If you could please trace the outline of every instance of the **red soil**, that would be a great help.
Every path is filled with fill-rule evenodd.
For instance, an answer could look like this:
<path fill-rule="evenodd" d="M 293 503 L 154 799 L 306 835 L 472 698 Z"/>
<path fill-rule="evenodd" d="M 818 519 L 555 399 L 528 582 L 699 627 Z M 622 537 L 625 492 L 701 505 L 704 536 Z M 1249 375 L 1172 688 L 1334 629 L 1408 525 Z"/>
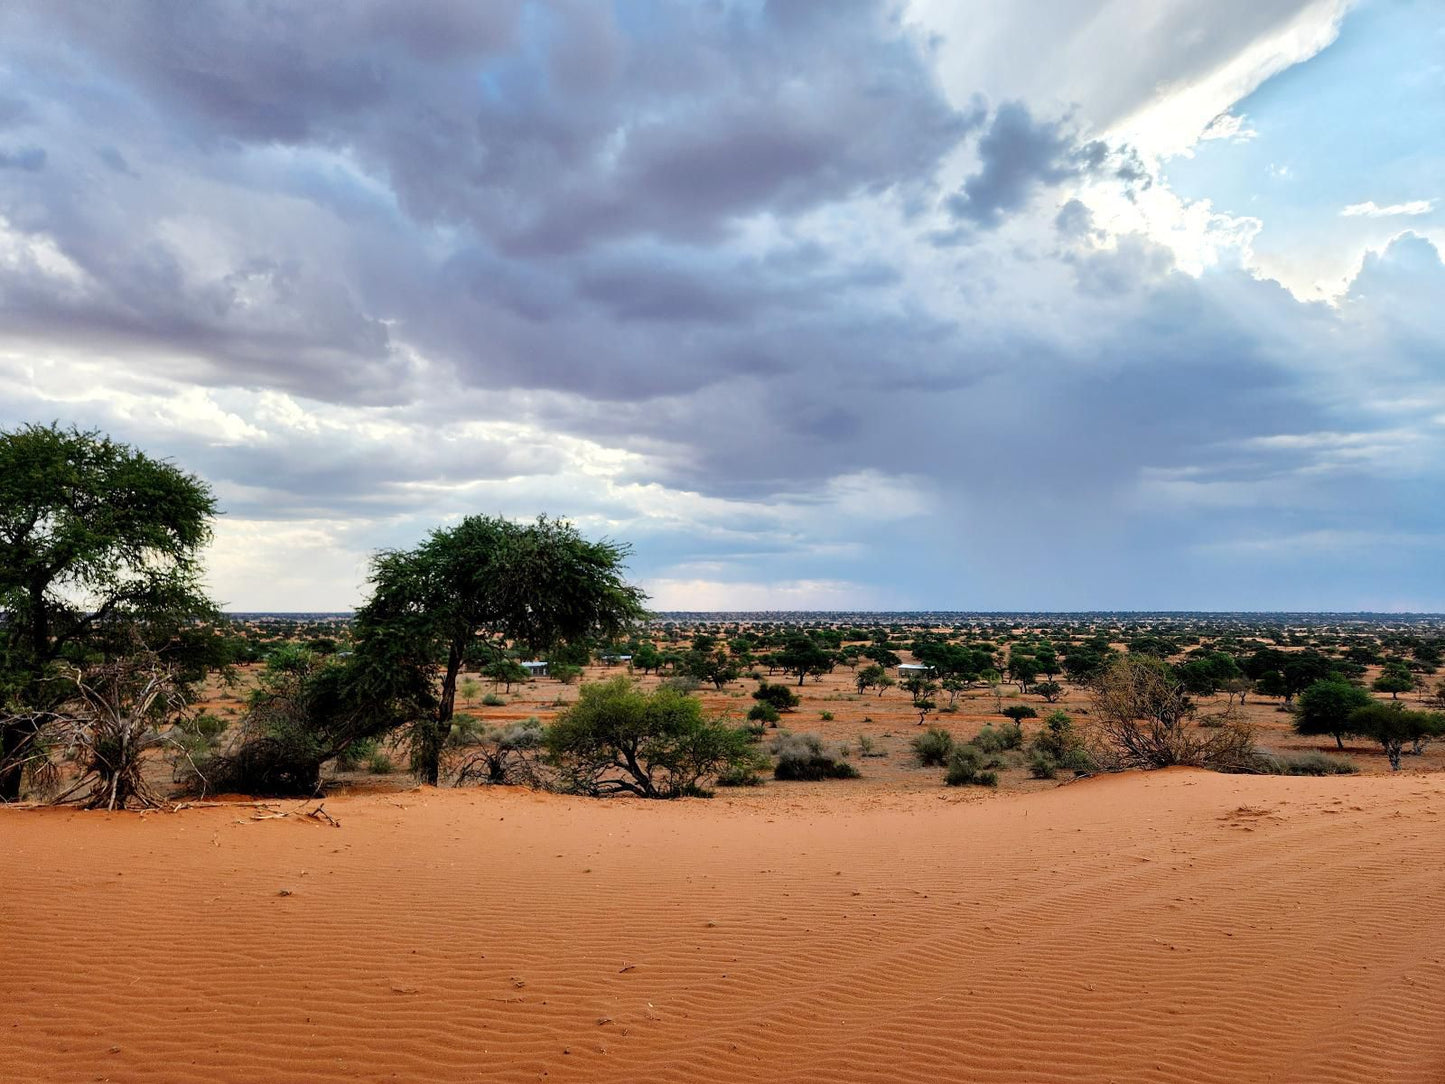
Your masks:
<path fill-rule="evenodd" d="M 248 805 L 140 815 L 0 809 L 0 1081 L 775 1081 L 1445 1081 L 1445 955 L 1438 919 L 1445 901 L 1445 775 L 1271 778 L 1175 771 L 1104 778 L 1034 793 L 884 792 L 849 782 L 671 803 L 600 802 L 507 790 L 404 791 L 327 799 L 340 828 L 294 817 L 258 821 Z"/>

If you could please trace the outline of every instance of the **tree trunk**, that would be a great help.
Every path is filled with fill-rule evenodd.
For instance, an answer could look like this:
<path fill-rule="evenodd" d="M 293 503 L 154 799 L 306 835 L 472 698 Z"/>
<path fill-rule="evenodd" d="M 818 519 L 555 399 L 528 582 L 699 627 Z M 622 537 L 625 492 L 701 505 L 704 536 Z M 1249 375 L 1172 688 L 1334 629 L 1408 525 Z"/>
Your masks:
<path fill-rule="evenodd" d="M 1344 747 L 1342 739 L 1342 734 L 1337 733 L 1335 735 L 1337 743 L 1337 748 L 1339 751 L 1343 751 Z"/>
<path fill-rule="evenodd" d="M 32 725 L 21 723 L 9 723 L 0 726 L 0 802 L 14 802 L 19 800 L 23 773 L 23 765 L 17 758 L 12 764 L 12 758 L 16 758 L 34 732 Z"/>
<path fill-rule="evenodd" d="M 449 647 L 447 666 L 434 720 L 428 720 L 420 750 L 420 775 L 424 783 L 433 786 L 439 785 L 441 751 L 446 741 L 454 711 L 458 677 L 462 667 L 462 649 L 455 640 Z"/>

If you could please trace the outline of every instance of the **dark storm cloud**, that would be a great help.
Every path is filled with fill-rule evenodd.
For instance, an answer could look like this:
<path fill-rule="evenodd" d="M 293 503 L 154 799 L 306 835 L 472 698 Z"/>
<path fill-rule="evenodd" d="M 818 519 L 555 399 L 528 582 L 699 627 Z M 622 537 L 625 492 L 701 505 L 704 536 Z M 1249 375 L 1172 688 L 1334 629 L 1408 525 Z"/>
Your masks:
<path fill-rule="evenodd" d="M 0 191 L 0 210 L 16 228 L 54 238 L 83 276 L 81 282 L 15 281 L 2 297 L 12 327 L 40 336 L 55 328 L 98 349 L 143 351 L 149 341 L 190 360 L 177 372 L 212 383 L 261 381 L 327 400 L 404 403 L 416 394 L 397 335 L 451 364 L 466 383 L 629 395 L 694 389 L 717 381 L 719 362 L 761 372 L 791 364 L 775 349 L 723 328 L 665 348 L 638 323 L 738 324 L 785 305 L 796 311 L 895 273 L 817 249 L 805 270 L 785 242 L 748 262 L 709 253 L 750 215 L 791 216 L 843 198 L 930 186 L 935 165 L 977 122 L 946 104 L 924 54 L 886 3 L 725 5 L 548 3 L 476 5 L 367 3 L 276 8 L 233 2 L 114 5 L 36 1 L 0 14 L 17 47 L 17 89 L 43 87 L 47 115 L 31 117 L 58 141 L 62 181 Z M 94 175 L 96 153 L 115 180 Z"/>
<path fill-rule="evenodd" d="M 1009 216 L 1023 208 L 1036 191 L 1083 176 L 1107 173 L 1129 188 L 1147 188 L 1152 182 L 1151 175 L 1133 148 L 1112 148 L 1100 140 L 1081 141 L 1066 119 L 1035 119 L 1026 105 L 1017 101 L 1001 103 L 978 143 L 979 168 L 945 204 L 955 217 L 983 229 L 995 229 Z"/>
<path fill-rule="evenodd" d="M 0 291 L 0 327 L 42 361 L 57 353 L 114 358 L 116 403 L 53 387 L 1 422 L 53 417 L 60 399 L 81 419 L 167 452 L 224 486 L 238 517 L 428 519 L 478 501 L 469 483 L 559 487 L 570 512 L 632 522 L 678 560 L 731 552 L 785 561 L 809 527 L 777 523 L 764 506 L 829 509 L 845 479 L 861 493 L 829 529 L 879 547 L 918 579 L 949 574 L 964 553 L 1011 582 L 1033 582 L 1035 535 L 1077 531 L 1079 552 L 1182 552 L 1169 530 L 1219 531 L 1243 513 L 1212 506 L 1213 525 L 1189 502 L 1268 482 L 1278 518 L 1328 504 L 1327 483 L 1307 478 L 1309 440 L 1269 444 L 1278 434 L 1352 433 L 1388 425 L 1298 360 L 1337 374 L 1387 340 L 1396 383 L 1418 374 L 1440 329 L 1420 316 L 1442 271 L 1428 243 L 1401 242 L 1368 264 L 1339 312 L 1306 305 L 1239 269 L 1184 276 L 1167 248 L 1138 235 L 1110 236 L 1058 188 L 1083 177 L 1142 189 L 1151 177 L 1131 152 L 1080 139 L 1071 121 L 1018 102 L 954 108 L 938 89 L 928 48 L 887 1 L 365 3 L 296 5 L 32 0 L 0 11 Z M 691 507 L 716 498 L 752 503 L 713 524 L 667 507 L 651 520 L 655 488 Z M 931 513 L 895 533 L 871 519 L 896 489 Z M 960 149 L 977 161 L 955 192 L 940 192 L 939 170 Z M 1163 528 L 1137 507 L 1141 472 L 1155 481 Z M 260 398 L 275 389 L 303 397 L 282 420 Z M 942 225 L 949 243 L 923 253 L 915 234 Z M 163 403 L 178 386 L 216 401 Z M 1014 221 L 1029 207 L 1043 208 L 1040 231 Z M 1379 485 L 1361 507 L 1381 508 Z"/>
<path fill-rule="evenodd" d="M 117 6 L 47 0 L 27 5 L 32 32 L 57 31 L 177 119 L 204 146 L 222 139 L 345 147 L 389 179 L 410 213 L 425 221 L 464 222 L 520 251 L 572 250 L 597 238 L 644 232 L 694 239 L 713 237 L 735 217 L 771 210 L 794 211 L 848 195 L 922 180 L 969 126 L 944 100 L 918 48 L 895 25 L 886 5 L 873 2 L 801 11 L 794 5 L 618 5 L 617 13 L 586 3 L 368 3 L 270 8 L 229 0 L 178 6 L 155 0 Z M 618 20 L 630 20 L 641 32 L 624 35 Z"/>

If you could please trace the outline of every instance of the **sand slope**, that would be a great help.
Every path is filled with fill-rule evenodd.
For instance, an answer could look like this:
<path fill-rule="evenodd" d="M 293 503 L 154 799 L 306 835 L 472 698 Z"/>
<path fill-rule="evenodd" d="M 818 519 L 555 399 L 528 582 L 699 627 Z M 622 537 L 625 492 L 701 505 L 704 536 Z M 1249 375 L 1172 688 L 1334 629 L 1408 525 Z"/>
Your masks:
<path fill-rule="evenodd" d="M 340 829 L 294 819 L 253 821 L 247 808 L 143 816 L 0 810 L 0 1081 L 781 1080 L 896 1081 L 1445 1081 L 1445 823 L 1445 777 L 1322 779 L 1237 778 L 1182 771 L 1108 778 L 1015 798 L 953 793 L 867 797 L 824 787 L 670 804 L 600 803 L 507 791 L 420 792 L 328 800 Z"/>

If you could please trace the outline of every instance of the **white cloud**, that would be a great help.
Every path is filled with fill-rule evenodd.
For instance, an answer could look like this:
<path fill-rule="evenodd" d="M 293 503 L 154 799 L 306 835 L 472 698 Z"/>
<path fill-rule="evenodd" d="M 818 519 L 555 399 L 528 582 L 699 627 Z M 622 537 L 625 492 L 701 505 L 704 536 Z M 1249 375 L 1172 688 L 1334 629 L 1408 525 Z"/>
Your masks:
<path fill-rule="evenodd" d="M 1417 200 L 1381 206 L 1372 201 L 1348 205 L 1340 212 L 1343 217 L 1365 217 L 1416 216 L 1428 214 L 1433 210 L 1435 201 L 1431 200 Z"/>
<path fill-rule="evenodd" d="M 1258 136 L 1258 131 L 1248 126 L 1247 120 L 1244 116 L 1226 112 L 1215 117 L 1199 136 L 1202 141 L 1225 140 L 1240 142 L 1252 140 Z"/>

